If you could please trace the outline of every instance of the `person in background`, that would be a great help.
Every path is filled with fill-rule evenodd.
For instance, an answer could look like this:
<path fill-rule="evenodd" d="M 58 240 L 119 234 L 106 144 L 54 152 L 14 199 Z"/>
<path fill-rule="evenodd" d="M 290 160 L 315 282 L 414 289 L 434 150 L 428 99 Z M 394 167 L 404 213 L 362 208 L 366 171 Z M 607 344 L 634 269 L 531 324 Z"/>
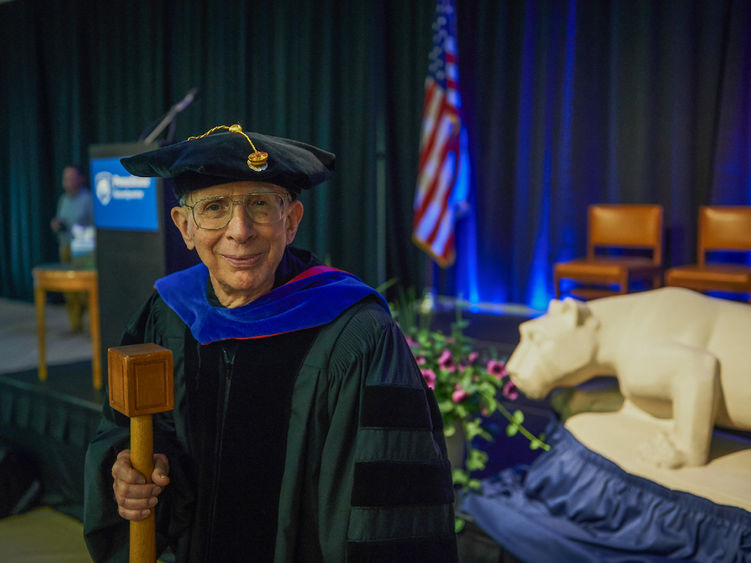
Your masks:
<path fill-rule="evenodd" d="M 59 244 L 59 259 L 61 263 L 67 264 L 73 261 L 71 245 L 73 238 L 74 227 L 81 228 L 92 227 L 94 223 L 92 198 L 90 191 L 86 185 L 86 178 L 82 169 L 75 165 L 69 165 L 64 168 L 62 175 L 63 194 L 59 197 L 56 214 L 50 222 L 51 229 L 56 233 Z M 83 316 L 87 301 L 87 295 L 82 292 L 66 292 L 64 296 L 71 330 L 79 333 L 83 328 Z"/>
<path fill-rule="evenodd" d="M 122 345 L 153 342 L 173 351 L 175 410 L 154 415 L 154 471 L 149 484 L 132 466 L 128 446 L 128 419 L 105 404 L 100 426 L 87 451 L 85 473 L 84 533 L 89 551 L 96 562 L 128 561 L 128 521 L 140 521 L 155 512 L 158 554 L 169 546 L 178 561 L 328 562 L 405 561 L 456 562 L 452 482 L 439 408 L 382 296 L 351 274 L 324 265 L 310 252 L 291 246 L 304 213 L 298 194 L 328 179 L 334 167 L 334 154 L 301 142 L 246 131 L 237 125 L 216 127 L 206 134 L 121 160 L 132 175 L 173 178 L 179 203 L 170 214 L 188 248 L 196 251 L 202 263 L 157 280 L 154 293 L 125 330 Z"/>

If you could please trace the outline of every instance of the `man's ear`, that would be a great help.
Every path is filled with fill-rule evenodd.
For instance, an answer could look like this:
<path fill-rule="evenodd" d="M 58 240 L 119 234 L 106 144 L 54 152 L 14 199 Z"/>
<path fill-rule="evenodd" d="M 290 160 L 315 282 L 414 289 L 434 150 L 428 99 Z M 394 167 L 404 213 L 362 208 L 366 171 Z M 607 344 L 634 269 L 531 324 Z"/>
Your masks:
<path fill-rule="evenodd" d="M 304 213 L 304 209 L 303 204 L 298 200 L 291 202 L 286 216 L 286 244 L 289 245 L 293 242 L 301 220 Z"/>
<path fill-rule="evenodd" d="M 173 207 L 170 212 L 173 222 L 180 232 L 188 250 L 193 250 L 195 246 L 192 235 L 190 233 L 188 228 L 189 218 L 185 208 L 181 207 Z"/>

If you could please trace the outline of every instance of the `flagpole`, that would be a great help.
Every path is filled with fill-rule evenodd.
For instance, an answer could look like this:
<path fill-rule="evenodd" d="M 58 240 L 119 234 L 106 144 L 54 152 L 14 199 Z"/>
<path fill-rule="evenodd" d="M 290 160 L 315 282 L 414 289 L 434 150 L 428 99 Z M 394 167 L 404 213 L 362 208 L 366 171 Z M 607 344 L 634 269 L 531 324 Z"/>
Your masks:
<path fill-rule="evenodd" d="M 426 257 L 425 262 L 425 277 L 423 297 L 420 303 L 420 312 L 426 314 L 435 310 L 435 297 L 436 289 L 434 285 L 434 265 L 433 261 L 430 257 Z"/>

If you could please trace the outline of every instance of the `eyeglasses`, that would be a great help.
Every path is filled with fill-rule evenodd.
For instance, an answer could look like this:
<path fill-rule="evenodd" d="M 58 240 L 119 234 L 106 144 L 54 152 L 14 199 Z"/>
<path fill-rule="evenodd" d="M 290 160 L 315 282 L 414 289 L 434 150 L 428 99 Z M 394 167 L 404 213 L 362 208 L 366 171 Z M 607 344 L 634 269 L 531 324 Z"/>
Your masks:
<path fill-rule="evenodd" d="M 287 196 L 274 192 L 256 192 L 243 195 L 239 201 L 231 196 L 213 196 L 199 200 L 192 205 L 183 204 L 181 205 L 191 209 L 196 225 L 200 228 L 210 230 L 222 229 L 228 225 L 232 216 L 234 205 L 242 205 L 248 216 L 254 223 L 263 224 L 275 223 L 282 219 L 285 201 Z"/>

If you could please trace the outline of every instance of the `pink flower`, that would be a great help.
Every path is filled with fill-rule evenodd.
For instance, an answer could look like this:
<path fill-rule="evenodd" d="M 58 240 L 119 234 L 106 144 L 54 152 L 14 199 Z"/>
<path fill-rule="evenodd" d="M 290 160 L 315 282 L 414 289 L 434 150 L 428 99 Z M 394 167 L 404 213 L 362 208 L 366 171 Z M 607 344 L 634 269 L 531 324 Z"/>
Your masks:
<path fill-rule="evenodd" d="M 518 391 L 516 385 L 510 379 L 504 386 L 502 390 L 502 394 L 506 397 L 511 400 L 515 400 L 518 396 Z"/>
<path fill-rule="evenodd" d="M 452 400 L 454 403 L 458 403 L 465 399 L 468 395 L 466 391 L 457 384 L 456 383 L 454 392 L 452 394 Z"/>
<path fill-rule="evenodd" d="M 468 356 L 468 364 L 473 364 L 477 359 L 479 354 L 476 352 L 471 352 Z"/>
<path fill-rule="evenodd" d="M 456 369 L 453 358 L 450 351 L 446 348 L 442 353 L 440 357 L 438 358 L 438 362 L 440 369 L 450 372 L 454 372 Z"/>
<path fill-rule="evenodd" d="M 435 389 L 436 376 L 435 372 L 431 369 L 425 369 L 420 371 L 427 384 L 431 389 Z"/>
<path fill-rule="evenodd" d="M 416 347 L 418 343 L 411 338 L 407 336 L 406 339 L 406 341 L 409 347 L 411 348 Z"/>
<path fill-rule="evenodd" d="M 488 373 L 499 379 L 501 379 L 508 374 L 505 368 L 505 364 L 503 362 L 494 360 L 490 360 L 487 364 L 486 368 Z"/>
<path fill-rule="evenodd" d="M 421 357 L 417 357 L 416 360 L 417 365 L 422 365 L 426 364 L 427 359 L 426 361 L 425 357 L 419 356 Z"/>

